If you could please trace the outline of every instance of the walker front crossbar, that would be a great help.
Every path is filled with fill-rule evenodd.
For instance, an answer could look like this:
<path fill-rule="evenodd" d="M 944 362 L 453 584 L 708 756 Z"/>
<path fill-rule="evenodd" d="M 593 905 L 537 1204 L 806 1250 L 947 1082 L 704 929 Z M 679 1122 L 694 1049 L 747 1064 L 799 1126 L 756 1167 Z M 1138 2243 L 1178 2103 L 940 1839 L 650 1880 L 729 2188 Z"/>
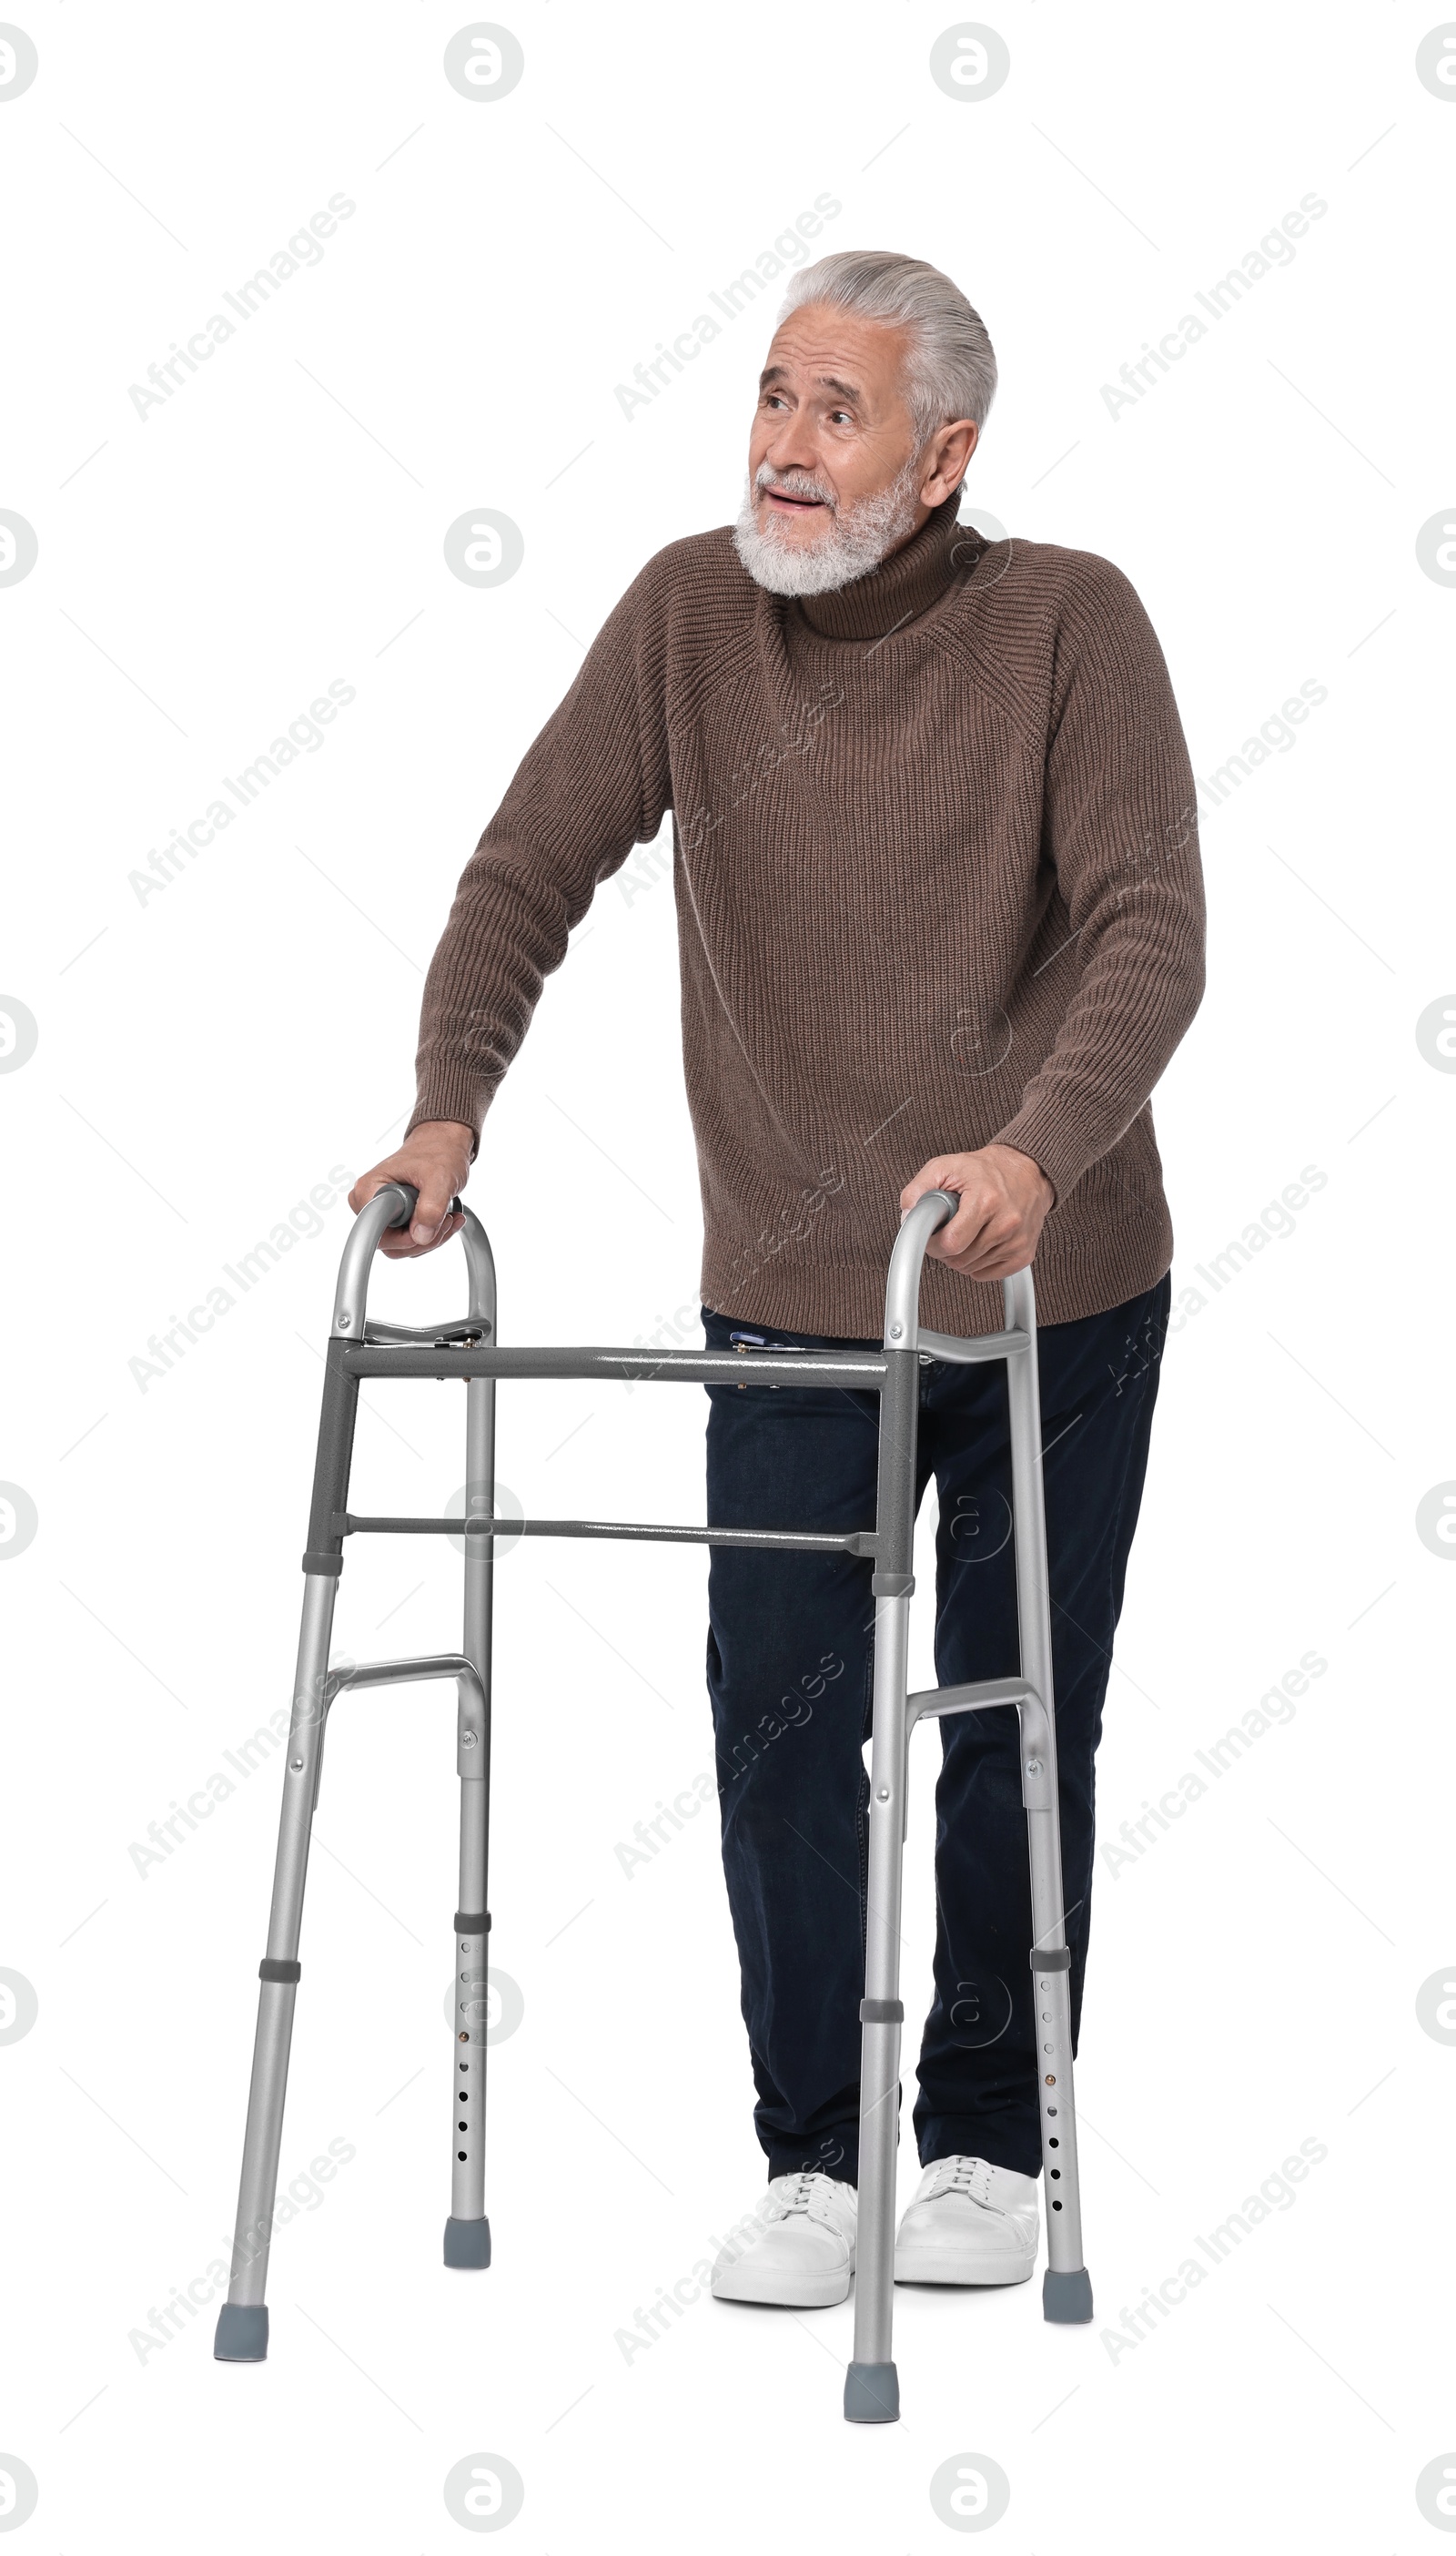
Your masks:
<path fill-rule="evenodd" d="M 499 1346 L 493 1257 L 478 1218 L 462 1211 L 470 1302 L 465 1319 L 411 1330 L 366 1319 L 368 1274 L 383 1233 L 409 1221 L 417 1194 L 403 1182 L 382 1189 L 356 1218 L 343 1254 L 328 1350 L 308 1537 L 304 1595 L 267 1951 L 264 1957 L 230 2289 L 217 2323 L 215 2358 L 242 2363 L 266 2359 L 269 2327 L 265 2295 L 294 2011 L 307 1855 L 328 1713 L 340 1693 L 374 1685 L 454 1679 L 461 1805 L 451 2100 L 452 2190 L 442 2254 L 447 2267 L 478 2270 L 492 2260 L 484 2203 L 487 1886 L 494 1546 L 527 1534 L 844 1553 L 872 1561 L 875 1605 L 871 1805 L 862 2035 L 855 2349 L 844 2390 L 845 2417 L 861 2423 L 893 2421 L 900 2411 L 892 2326 L 901 2048 L 900 1930 L 910 1734 L 917 1721 L 1000 1706 L 1016 1707 L 1029 1841 L 1038 2091 L 1048 2214 L 1043 2313 L 1052 2323 L 1088 2323 L 1093 2305 L 1082 2253 L 1062 1882 L 1033 1288 L 1030 1268 L 1003 1281 L 1007 1329 L 975 1339 L 950 1338 L 918 1327 L 918 1295 L 925 1244 L 959 1204 L 942 1191 L 924 1195 L 903 1221 L 890 1259 L 882 1350 L 713 1351 Z M 692 1383 L 768 1381 L 880 1394 L 876 1526 L 847 1533 L 495 1517 L 494 1401 L 497 1379 L 588 1378 Z M 913 1694 L 907 1692 L 919 1365 L 1007 1361 L 1021 1676 Z M 464 1538 L 464 1624 L 460 1653 L 330 1668 L 328 1647 L 346 1535 L 447 1533 Z M 359 1381 L 375 1376 L 465 1380 L 467 1502 L 464 1519 L 354 1516 L 347 1504 Z"/>

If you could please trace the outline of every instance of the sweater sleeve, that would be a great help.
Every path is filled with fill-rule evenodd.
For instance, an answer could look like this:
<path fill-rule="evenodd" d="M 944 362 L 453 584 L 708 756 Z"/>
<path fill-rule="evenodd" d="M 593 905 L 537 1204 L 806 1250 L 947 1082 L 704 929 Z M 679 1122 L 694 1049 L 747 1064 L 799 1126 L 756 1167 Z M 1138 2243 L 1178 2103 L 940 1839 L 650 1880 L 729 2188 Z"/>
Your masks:
<path fill-rule="evenodd" d="M 1134 587 L 1112 565 L 1102 560 L 1057 632 L 1042 810 L 1042 853 L 1053 865 L 1066 916 L 1061 951 L 1041 963 L 1069 973 L 1066 1008 L 1051 1049 L 1026 1086 L 1018 1113 L 989 1140 L 1015 1147 L 1039 1162 L 1060 1203 L 1089 1166 L 1115 1145 L 1142 1109 L 1198 1009 L 1204 986 L 1205 909 L 1192 771 L 1162 651 Z"/>
<path fill-rule="evenodd" d="M 417 1060 L 418 1098 L 408 1129 L 432 1118 L 471 1125 L 477 1146 L 486 1109 L 525 1036 L 547 974 L 561 964 L 570 932 L 586 913 L 598 884 L 618 870 L 635 844 L 655 838 L 671 799 L 664 708 L 665 583 L 659 561 L 650 562 L 605 621 L 570 689 L 529 750 L 467 864 L 426 976 Z"/>

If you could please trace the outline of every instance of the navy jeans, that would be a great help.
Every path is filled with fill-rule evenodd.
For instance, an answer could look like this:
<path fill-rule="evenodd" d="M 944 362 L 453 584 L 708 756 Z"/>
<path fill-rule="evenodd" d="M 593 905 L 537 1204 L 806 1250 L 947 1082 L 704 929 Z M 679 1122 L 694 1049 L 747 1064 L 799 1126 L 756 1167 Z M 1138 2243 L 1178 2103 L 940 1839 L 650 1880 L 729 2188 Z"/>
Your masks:
<path fill-rule="evenodd" d="M 855 2182 L 870 1796 L 862 1749 L 872 1725 L 873 1564 L 844 1556 L 711 1549 L 707 1672 L 714 1726 L 724 1863 L 758 2102 L 754 2119 L 772 2176 L 802 2168 Z M 1094 1835 L 1094 1755 L 1144 1475 L 1171 1295 L 1169 1277 L 1106 1314 L 1040 1329 L 1038 1345 L 1064 1883 L 1074 2049 L 1089 1933 Z M 1035 2176 L 1041 2163 L 1030 1958 L 1031 1919 L 1016 1713 L 1002 1707 L 937 1723 L 943 1755 L 936 1785 L 934 1995 L 922 2037 L 913 2123 L 922 2164 L 959 2152 Z M 941 1686 L 1020 1673 L 1010 1500 L 1009 1413 L 1004 1363 L 963 1367 L 937 1362 L 921 1367 L 916 1498 L 933 1472 L 938 1494 L 934 1670 Z M 707 1517 L 710 1525 L 854 1529 L 874 1526 L 879 1397 L 872 1393 L 753 1383 L 708 1385 Z M 707 1346 L 872 1347 L 737 1320 L 703 1309 Z"/>

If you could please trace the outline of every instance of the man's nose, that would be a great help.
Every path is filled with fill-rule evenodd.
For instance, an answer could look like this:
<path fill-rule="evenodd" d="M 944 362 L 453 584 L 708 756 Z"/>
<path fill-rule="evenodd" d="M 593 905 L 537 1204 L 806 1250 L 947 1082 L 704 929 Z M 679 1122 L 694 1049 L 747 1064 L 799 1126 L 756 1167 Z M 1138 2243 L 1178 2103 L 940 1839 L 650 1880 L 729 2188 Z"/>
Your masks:
<path fill-rule="evenodd" d="M 790 418 L 783 421 L 774 429 L 764 455 L 773 467 L 782 472 L 797 470 L 813 476 L 818 476 L 818 453 L 812 432 L 797 419 Z"/>

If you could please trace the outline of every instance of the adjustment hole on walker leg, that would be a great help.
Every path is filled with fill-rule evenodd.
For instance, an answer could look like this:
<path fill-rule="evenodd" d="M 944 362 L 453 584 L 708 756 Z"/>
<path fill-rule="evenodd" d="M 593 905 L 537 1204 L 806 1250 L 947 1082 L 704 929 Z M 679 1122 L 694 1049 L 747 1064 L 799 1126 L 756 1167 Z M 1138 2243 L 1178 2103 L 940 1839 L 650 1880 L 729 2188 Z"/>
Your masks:
<path fill-rule="evenodd" d="M 1053 2148 L 1059 2147 L 1059 2138 L 1054 2135 L 1048 2136 L 1048 2145 Z"/>
<path fill-rule="evenodd" d="M 1060 2211 L 1063 2205 L 1059 2199 L 1053 2199 L 1051 2206 L 1054 2211 Z"/>
<path fill-rule="evenodd" d="M 457 2152 L 458 2161 L 464 2162 L 467 2161 L 466 2152 L 462 2150 Z M 1054 2204 L 1053 2207 L 1059 2207 L 1059 2204 Z"/>
<path fill-rule="evenodd" d="M 1052 2168 L 1049 2171 L 1051 2179 L 1060 2179 L 1060 2169 Z"/>

